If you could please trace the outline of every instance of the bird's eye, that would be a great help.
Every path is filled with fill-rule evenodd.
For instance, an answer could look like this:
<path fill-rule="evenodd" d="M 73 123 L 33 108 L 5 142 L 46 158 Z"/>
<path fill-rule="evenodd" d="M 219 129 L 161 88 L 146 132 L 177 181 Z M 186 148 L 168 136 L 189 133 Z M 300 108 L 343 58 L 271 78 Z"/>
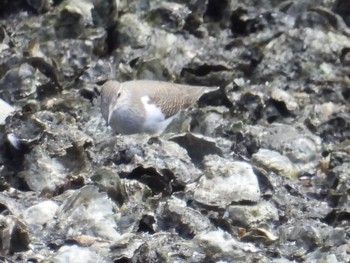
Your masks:
<path fill-rule="evenodd" d="M 119 98 L 121 94 L 119 91 L 117 94 L 117 98 Z"/>

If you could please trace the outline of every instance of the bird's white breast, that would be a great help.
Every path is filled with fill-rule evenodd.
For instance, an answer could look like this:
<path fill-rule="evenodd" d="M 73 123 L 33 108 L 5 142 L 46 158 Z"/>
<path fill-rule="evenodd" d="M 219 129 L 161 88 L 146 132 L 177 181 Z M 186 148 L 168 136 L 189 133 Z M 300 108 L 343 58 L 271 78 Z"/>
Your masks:
<path fill-rule="evenodd" d="M 162 111 L 161 108 L 151 102 L 150 98 L 147 96 L 143 96 L 142 98 L 141 96 L 141 101 L 144 107 L 145 113 L 145 118 L 143 126 L 144 132 L 162 132 L 167 126 L 171 121 L 172 118 L 165 119 L 165 115 Z"/>

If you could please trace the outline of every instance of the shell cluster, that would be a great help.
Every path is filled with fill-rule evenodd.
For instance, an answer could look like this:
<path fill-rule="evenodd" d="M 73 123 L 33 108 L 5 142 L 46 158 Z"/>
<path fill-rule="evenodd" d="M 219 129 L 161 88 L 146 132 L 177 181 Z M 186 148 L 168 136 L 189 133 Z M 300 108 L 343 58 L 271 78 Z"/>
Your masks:
<path fill-rule="evenodd" d="M 350 262 L 349 212 L 350 201 L 350 146 L 349 79 L 350 51 L 349 0 L 325 1 L 217 1 L 211 0 L 189 1 L 24 0 L 1 0 L 0 8 L 0 262 L 53 262 L 57 263 L 90 262 L 194 262 Z M 167 120 L 165 132 L 153 133 L 152 127 L 162 124 Z M 208 87 L 221 87 L 217 92 L 207 92 Z M 183 87 L 172 83 L 187 83 Z"/>

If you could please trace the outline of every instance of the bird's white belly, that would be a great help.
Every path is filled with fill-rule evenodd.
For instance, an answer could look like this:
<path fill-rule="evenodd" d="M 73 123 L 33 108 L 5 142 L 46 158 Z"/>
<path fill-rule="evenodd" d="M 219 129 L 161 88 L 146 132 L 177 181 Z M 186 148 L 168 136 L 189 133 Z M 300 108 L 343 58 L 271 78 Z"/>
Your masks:
<path fill-rule="evenodd" d="M 165 118 L 165 116 L 161 110 L 162 109 L 151 102 L 149 96 L 144 96 L 140 98 L 143 108 L 140 113 L 140 109 L 135 110 L 135 105 L 124 104 L 124 105 L 119 104 L 116 108 L 110 109 L 111 114 L 108 121 L 112 129 L 117 132 L 123 134 L 148 133 L 162 133 L 169 124 L 173 118 Z"/>
<path fill-rule="evenodd" d="M 142 98 L 141 96 L 141 101 L 144 107 L 145 113 L 145 118 L 143 126 L 143 132 L 152 133 L 159 133 L 163 131 L 168 125 L 171 121 L 171 118 L 166 119 L 164 114 L 162 113 L 161 109 L 151 102 L 149 97 L 147 96 L 143 96 Z"/>

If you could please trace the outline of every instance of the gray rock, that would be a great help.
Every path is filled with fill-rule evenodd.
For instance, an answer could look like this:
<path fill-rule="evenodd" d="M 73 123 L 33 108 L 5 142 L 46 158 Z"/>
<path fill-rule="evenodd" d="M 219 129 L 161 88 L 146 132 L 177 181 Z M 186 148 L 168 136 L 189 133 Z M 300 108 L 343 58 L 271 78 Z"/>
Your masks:
<path fill-rule="evenodd" d="M 60 262 L 81 260 L 102 262 L 349 262 L 348 226 L 350 150 L 349 83 L 350 49 L 347 0 L 257 1 L 250 0 L 234 1 L 184 0 L 169 1 L 39 0 L 13 1 L 3 0 L 0 5 L 0 97 L 16 110 L 10 113 L 0 111 L 7 119 L 0 124 L 0 155 L 1 261 Z M 182 112 L 178 123 L 174 123 L 170 136 L 117 136 L 105 126 L 99 110 L 99 85 L 111 78 L 120 81 L 143 79 L 161 80 L 192 85 L 219 86 L 220 92 L 203 97 L 190 109 Z"/>
<path fill-rule="evenodd" d="M 287 92 L 283 90 L 276 88 L 274 88 L 271 93 L 271 98 L 272 98 L 277 101 L 282 102 L 286 105 L 287 110 L 291 111 L 295 111 L 299 109 L 299 107 L 297 101 Z"/>
<path fill-rule="evenodd" d="M 168 231 L 173 228 L 179 235 L 185 239 L 189 239 L 202 232 L 210 230 L 212 227 L 208 218 L 203 215 L 199 212 L 194 209 L 187 207 L 185 202 L 177 198 L 171 198 L 166 202 L 163 212 L 164 216 L 160 217 L 161 222 L 160 220 L 159 224 L 162 229 Z"/>
<path fill-rule="evenodd" d="M 62 246 L 55 254 L 44 260 L 41 262 L 50 263 L 56 262 L 59 263 L 77 263 L 79 262 L 90 263 L 94 262 L 99 263 L 106 263 L 111 261 L 105 259 L 89 248 L 84 247 L 80 247 L 76 245 L 68 246 L 67 244 L 66 246 Z"/>
<path fill-rule="evenodd" d="M 252 156 L 252 161 L 261 166 L 278 174 L 283 177 L 289 178 L 289 179 L 293 180 L 297 179 L 298 174 L 298 170 L 294 167 L 293 163 L 286 157 L 275 151 L 273 151 L 265 149 L 259 149 L 259 151 Z"/>
<path fill-rule="evenodd" d="M 261 146 L 267 149 L 274 150 L 279 152 L 290 160 L 295 168 L 302 173 L 315 171 L 316 167 L 318 166 L 321 153 L 321 141 L 319 137 L 311 134 L 305 130 L 299 130 L 289 125 L 279 124 L 277 123 L 261 130 L 255 130 L 259 133 L 255 135 L 261 137 Z"/>
<path fill-rule="evenodd" d="M 232 203 L 235 202 L 245 201 L 256 202 L 260 199 L 260 191 L 257 178 L 253 171 L 252 167 L 248 163 L 242 162 L 233 162 L 229 160 L 212 155 L 204 157 L 205 174 L 200 179 L 198 183 L 188 189 L 194 190 L 194 199 L 198 202 L 205 205 L 211 206 L 226 207 Z"/>
<path fill-rule="evenodd" d="M 216 254 L 224 255 L 228 256 L 232 260 L 239 260 L 239 261 L 243 260 L 246 251 L 253 252 L 257 252 L 260 250 L 253 245 L 248 243 L 244 244 L 240 243 L 227 233 L 221 230 L 217 230 L 215 231 L 205 232 L 195 237 L 195 241 L 199 243 L 199 245 L 205 249 L 207 254 L 211 255 Z"/>
<path fill-rule="evenodd" d="M 186 149 L 187 152 L 194 164 L 198 164 L 201 163 L 206 155 L 211 155 L 215 154 L 219 155 L 223 155 L 221 148 L 217 146 L 215 141 L 209 137 L 199 135 L 195 135 L 191 133 L 187 133 L 183 134 L 175 135 L 168 139 L 177 143 L 182 147 Z"/>
<path fill-rule="evenodd" d="M 33 151 L 30 159 L 27 159 L 26 164 L 28 166 L 28 170 L 20 171 L 19 176 L 25 180 L 31 190 L 37 191 L 39 192 L 43 190 L 48 191 L 54 192 L 59 186 L 63 185 L 68 174 L 63 164 L 56 158 L 50 158 L 45 154 L 41 151 Z M 31 161 L 35 160 L 35 162 Z"/>
<path fill-rule="evenodd" d="M 0 250 L 2 255 L 10 255 L 16 252 L 24 251 L 28 249 L 30 242 L 30 236 L 28 231 L 25 225 L 20 220 L 13 216 L 6 216 L 0 215 L 0 222 L 2 226 L 0 233 L 0 245 L 1 243 Z"/>
<path fill-rule="evenodd" d="M 54 222 L 54 218 L 59 207 L 55 202 L 48 200 L 32 206 L 28 208 L 21 213 L 21 217 L 25 223 L 29 226 L 32 231 L 41 231 L 45 228 L 48 228 L 52 226 Z"/>
<path fill-rule="evenodd" d="M 74 193 L 66 192 L 67 196 L 57 212 L 57 217 L 59 220 L 59 227 L 66 232 L 68 236 L 74 237 L 83 234 L 113 241 L 117 240 L 120 236 L 117 230 L 118 229 L 113 216 L 113 212 L 114 206 L 106 194 L 100 193 L 98 192 L 98 188 L 93 186 L 86 186 L 81 189 L 73 192 Z"/>
<path fill-rule="evenodd" d="M 261 202 L 257 204 L 249 206 L 239 205 L 232 205 L 227 207 L 228 216 L 233 222 L 238 223 L 243 226 L 250 227 L 257 227 L 261 226 L 270 225 L 274 222 L 278 221 L 278 211 L 275 206 L 268 202 Z"/>

